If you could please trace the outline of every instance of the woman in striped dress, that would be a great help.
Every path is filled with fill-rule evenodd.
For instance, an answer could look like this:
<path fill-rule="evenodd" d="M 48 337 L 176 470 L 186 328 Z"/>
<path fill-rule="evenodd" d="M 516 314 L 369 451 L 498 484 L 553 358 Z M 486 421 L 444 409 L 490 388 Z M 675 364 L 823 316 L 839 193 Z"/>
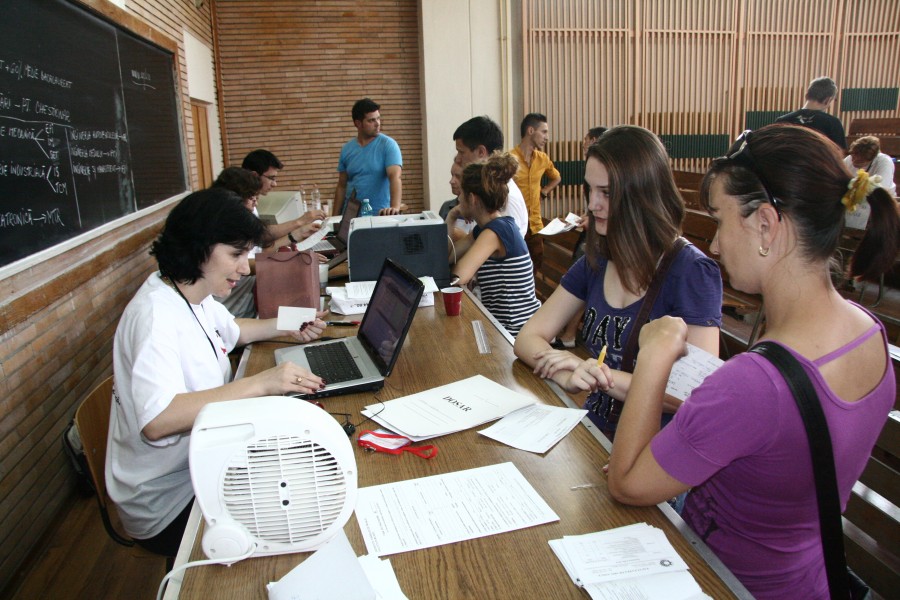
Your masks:
<path fill-rule="evenodd" d="M 448 231 L 452 232 L 458 217 L 477 223 L 469 235 L 455 243 L 455 263 L 452 274 L 458 285 L 465 285 L 476 276 L 481 290 L 481 302 L 513 337 L 541 306 L 536 296 L 532 262 L 523 238 L 512 218 L 499 215 L 506 203 L 508 194 L 507 183 L 517 170 L 519 164 L 510 154 L 493 154 L 487 161 L 469 164 L 462 173 L 460 203 L 447 214 Z"/>

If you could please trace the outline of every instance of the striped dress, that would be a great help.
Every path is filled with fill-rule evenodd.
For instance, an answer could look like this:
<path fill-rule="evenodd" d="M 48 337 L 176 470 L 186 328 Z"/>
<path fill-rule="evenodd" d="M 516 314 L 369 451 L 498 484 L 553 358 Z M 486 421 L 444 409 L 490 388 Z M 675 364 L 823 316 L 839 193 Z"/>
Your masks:
<path fill-rule="evenodd" d="M 542 306 L 536 296 L 532 262 L 523 238 L 512 217 L 503 216 L 490 221 L 485 228 L 494 232 L 499 238 L 506 251 L 506 256 L 501 259 L 490 258 L 477 270 L 477 278 L 481 291 L 481 301 L 494 317 L 515 337 L 526 322 Z M 473 229 L 473 236 L 477 239 L 483 229 L 477 226 Z"/>

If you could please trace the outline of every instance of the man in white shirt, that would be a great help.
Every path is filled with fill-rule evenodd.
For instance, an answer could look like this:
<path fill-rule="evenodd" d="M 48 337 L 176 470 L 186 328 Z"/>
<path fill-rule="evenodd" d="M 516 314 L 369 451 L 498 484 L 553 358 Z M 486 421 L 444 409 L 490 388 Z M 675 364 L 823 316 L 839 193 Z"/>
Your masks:
<path fill-rule="evenodd" d="M 894 163 L 892 157 L 880 152 L 880 140 L 874 136 L 863 136 L 852 143 L 849 150 L 849 154 L 844 160 L 846 164 L 854 174 L 859 169 L 866 171 L 870 177 L 877 175 L 881 177 L 880 186 L 885 189 L 893 196 L 897 196 L 896 184 L 894 182 Z"/>
<path fill-rule="evenodd" d="M 503 133 L 498 124 L 486 116 L 479 116 L 466 121 L 455 130 L 453 137 L 457 152 L 455 161 L 463 168 L 471 163 L 485 159 L 496 151 L 502 150 L 504 141 Z M 513 179 L 508 182 L 509 194 L 505 208 L 501 211 L 501 215 L 512 216 L 523 238 L 528 229 L 528 213 L 523 194 Z"/>

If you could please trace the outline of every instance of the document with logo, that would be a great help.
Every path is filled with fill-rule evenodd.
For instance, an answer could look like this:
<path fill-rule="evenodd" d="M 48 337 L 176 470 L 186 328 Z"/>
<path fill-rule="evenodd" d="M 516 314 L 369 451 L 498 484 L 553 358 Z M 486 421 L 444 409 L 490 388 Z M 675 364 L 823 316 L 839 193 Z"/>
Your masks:
<path fill-rule="evenodd" d="M 369 405 L 361 412 L 386 428 L 416 441 L 423 440 L 475 427 L 489 421 L 499 419 L 512 412 L 536 402 L 534 398 L 513 391 L 481 375 L 473 377 L 380 404 Z"/>
<path fill-rule="evenodd" d="M 640 523 L 610 530 L 549 541 L 550 546 L 575 584 L 583 588 L 593 600 L 709 600 L 690 573 L 687 565 L 672 546 L 662 531 L 645 523 Z"/>

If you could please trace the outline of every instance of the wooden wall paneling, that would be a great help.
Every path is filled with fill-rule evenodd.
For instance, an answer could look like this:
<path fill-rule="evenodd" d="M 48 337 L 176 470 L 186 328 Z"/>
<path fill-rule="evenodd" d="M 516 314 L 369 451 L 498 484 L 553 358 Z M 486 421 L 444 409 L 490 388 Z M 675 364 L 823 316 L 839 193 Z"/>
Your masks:
<path fill-rule="evenodd" d="M 818 76 L 831 75 L 841 88 L 896 88 L 900 79 L 900 3 L 889 0 L 799 0 L 730 0 L 715 3 L 696 0 L 624 0 L 599 3 L 577 3 L 573 0 L 528 0 L 524 13 L 525 85 L 525 112 L 538 105 L 557 122 L 550 149 L 565 158 L 566 148 L 574 148 L 587 126 L 636 123 L 661 134 L 736 137 L 745 127 L 747 112 L 783 114 L 802 106 L 809 81 Z M 555 84 L 565 88 L 554 96 L 541 97 L 538 90 L 545 84 L 543 64 L 555 64 L 560 53 L 548 40 L 571 40 L 565 60 L 577 65 L 582 60 L 592 82 L 582 87 L 575 70 Z M 900 116 L 899 110 L 840 111 L 840 92 L 834 112 L 847 126 L 853 118 Z M 570 185 L 559 190 L 552 212 L 559 214 L 581 202 Z M 704 171 L 710 157 L 673 158 L 673 168 Z M 611 40 L 620 33 L 628 40 L 620 47 Z"/>
<path fill-rule="evenodd" d="M 278 183 L 284 189 L 297 189 L 302 184 L 317 183 L 324 197 L 331 199 L 337 179 L 336 169 L 341 146 L 356 134 L 350 115 L 353 102 L 368 95 L 382 106 L 383 132 L 397 140 L 403 154 L 403 198 L 414 210 L 423 207 L 422 124 L 419 94 L 418 23 L 416 0 L 366 2 L 351 9 L 339 0 L 304 3 L 272 1 L 250 3 L 227 0 L 218 0 L 216 6 L 223 98 L 222 111 L 228 145 L 227 164 L 239 164 L 248 151 L 262 147 L 271 150 L 286 164 Z"/>

